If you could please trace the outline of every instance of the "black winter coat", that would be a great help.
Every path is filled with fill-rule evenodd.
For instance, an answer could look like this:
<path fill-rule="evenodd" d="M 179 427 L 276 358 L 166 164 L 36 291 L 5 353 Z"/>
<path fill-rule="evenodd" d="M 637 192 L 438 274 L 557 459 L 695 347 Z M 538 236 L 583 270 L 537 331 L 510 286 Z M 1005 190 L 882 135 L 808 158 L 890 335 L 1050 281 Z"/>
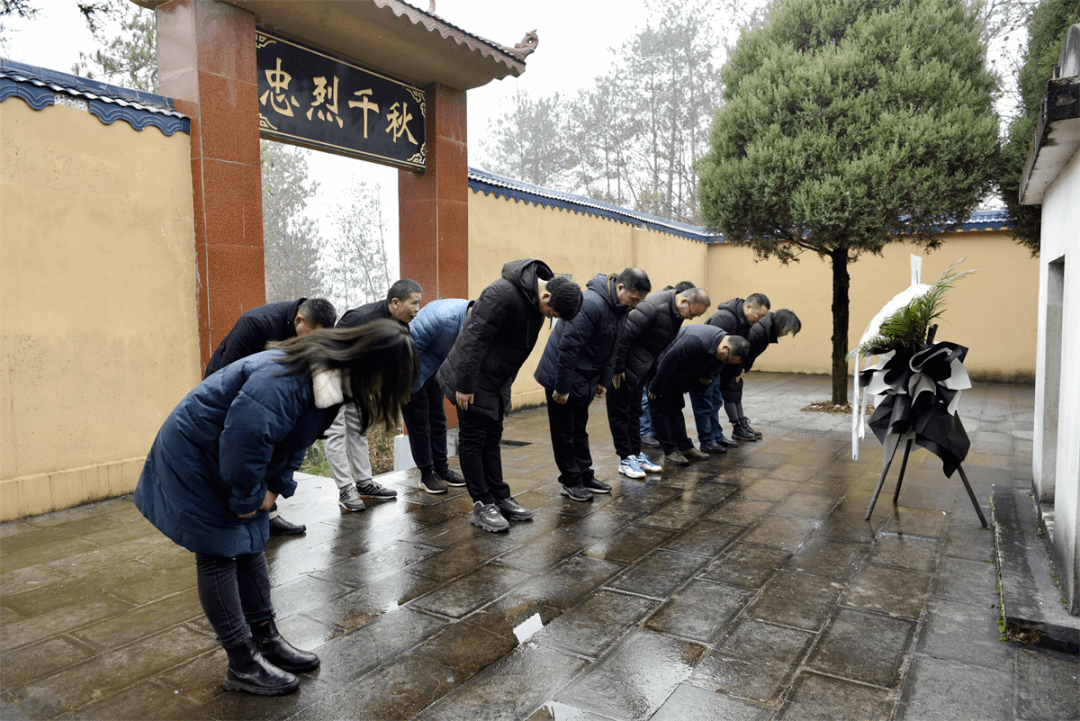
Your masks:
<path fill-rule="evenodd" d="M 735 298 L 718 306 L 717 311 L 708 319 L 707 324 L 717 327 L 729 334 L 741 336 L 748 339 L 749 332 L 753 326 L 747 322 L 743 308 L 746 301 L 740 298 Z"/>
<path fill-rule="evenodd" d="M 253 309 L 243 314 L 218 346 L 208 363 L 204 372 L 204 378 L 239 359 L 264 351 L 268 342 L 285 340 L 296 336 L 294 321 L 298 313 L 299 307 L 307 298 L 301 298 L 295 301 L 287 301 L 264 305 Z"/>
<path fill-rule="evenodd" d="M 393 319 L 390 313 L 388 303 L 384 300 L 379 300 L 357 307 L 346 312 L 338 321 L 335 327 L 339 329 L 358 327 L 379 319 Z M 407 327 L 408 323 L 401 323 Z"/>
<path fill-rule="evenodd" d="M 650 294 L 629 313 L 621 331 L 616 346 L 614 368 L 614 374 L 625 372 L 627 385 L 634 387 L 644 381 L 657 358 L 675 338 L 683 322 L 676 305 L 676 294 L 674 290 L 665 290 Z"/>
<path fill-rule="evenodd" d="M 708 319 L 707 324 L 720 328 L 729 334 L 741 336 L 749 341 L 750 332 L 754 326 L 746 321 L 745 314 L 743 310 L 746 300 L 739 298 L 735 298 L 720 305 L 717 311 Z M 728 364 L 723 371 L 725 385 L 732 381 L 748 367 L 745 358 L 740 364 Z"/>
<path fill-rule="evenodd" d="M 539 309 L 538 280 L 550 280 L 555 275 L 543 261 L 523 258 L 503 265 L 502 277 L 485 288 L 475 302 L 463 328 L 436 376 L 445 395 L 452 403 L 456 403 L 456 392 L 475 395 L 468 409 L 497 420 L 510 410 L 510 390 L 516 375 L 534 347 L 544 319 Z"/>
<path fill-rule="evenodd" d="M 595 396 L 598 385 L 611 386 L 615 344 L 629 308 L 619 304 L 616 291 L 615 276 L 598 274 L 587 282 L 581 309 L 572 321 L 557 321 L 533 377 L 545 388 L 560 393 L 568 393 L 576 399 L 587 402 Z"/>
<path fill-rule="evenodd" d="M 662 396 L 669 401 L 693 389 L 703 389 L 706 385 L 702 380 L 710 380 L 719 375 L 726 363 L 716 358 L 716 352 L 726 332 L 708 324 L 686 326 L 680 330 L 675 340 L 659 358 L 656 374 L 649 386 L 649 392 L 657 396 Z"/>

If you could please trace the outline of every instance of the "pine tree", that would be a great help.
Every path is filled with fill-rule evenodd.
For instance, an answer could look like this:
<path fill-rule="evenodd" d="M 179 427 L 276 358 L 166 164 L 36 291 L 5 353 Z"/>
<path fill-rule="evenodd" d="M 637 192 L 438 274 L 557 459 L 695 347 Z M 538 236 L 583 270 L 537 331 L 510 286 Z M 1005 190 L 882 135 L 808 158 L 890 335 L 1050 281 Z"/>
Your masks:
<path fill-rule="evenodd" d="M 709 226 L 724 233 L 727 242 L 751 246 L 760 258 L 776 257 L 785 264 L 807 249 L 831 261 L 833 278 L 832 401 L 846 404 L 850 266 L 862 253 L 880 253 L 884 245 L 906 235 L 932 250 L 951 227 L 965 219 L 989 188 L 998 152 L 997 117 L 993 109 L 994 76 L 987 71 L 978 18 L 959 0 L 782 0 L 773 8 L 767 25 L 744 35 L 722 72 L 726 103 L 715 116 L 711 136 L 712 152 L 700 163 L 702 212 Z"/>

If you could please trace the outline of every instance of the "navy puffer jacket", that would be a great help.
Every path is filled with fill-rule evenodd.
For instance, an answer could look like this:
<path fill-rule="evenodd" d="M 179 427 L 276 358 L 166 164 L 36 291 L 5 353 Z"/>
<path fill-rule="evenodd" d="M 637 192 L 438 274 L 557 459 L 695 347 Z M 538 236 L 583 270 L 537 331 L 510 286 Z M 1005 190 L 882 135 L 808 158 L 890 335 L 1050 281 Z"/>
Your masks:
<path fill-rule="evenodd" d="M 676 305 L 676 294 L 674 290 L 665 290 L 650 294 L 629 313 L 619 336 L 615 352 L 614 373 L 625 372 L 627 385 L 634 387 L 644 381 L 657 358 L 675 338 L 683 322 Z"/>
<path fill-rule="evenodd" d="M 701 382 L 714 379 L 727 364 L 717 359 L 716 354 L 722 340 L 727 333 L 706 323 L 682 327 L 673 343 L 666 349 L 657 362 L 657 371 L 649 386 L 649 392 L 657 396 L 662 396 L 670 400 L 694 389 L 702 389 L 708 384 Z"/>
<path fill-rule="evenodd" d="M 146 518 L 173 541 L 193 552 L 229 557 L 263 551 L 269 538 L 268 512 L 260 511 L 245 519 L 237 516 L 258 510 L 268 489 L 288 498 L 297 487 L 292 474 L 300 465 L 307 449 L 333 421 L 341 404 L 316 408 L 312 379 L 305 374 L 278 376 L 286 368 L 273 360 L 281 351 L 264 351 L 230 364 L 201 383 L 184 398 L 165 421 L 152 446 L 135 492 L 134 502 Z"/>
<path fill-rule="evenodd" d="M 531 258 L 507 262 L 503 267 L 502 277 L 485 288 L 475 302 L 465 324 L 436 376 L 445 395 L 452 403 L 456 403 L 456 392 L 475 395 L 469 410 L 497 420 L 510 409 L 510 390 L 516 375 L 534 347 L 544 319 L 539 309 L 538 280 L 548 281 L 555 276 L 546 263 Z"/>
<path fill-rule="evenodd" d="M 572 321 L 557 321 L 533 377 L 544 387 L 559 393 L 568 393 L 576 399 L 586 401 L 595 396 L 599 384 L 610 388 L 613 369 L 615 344 L 629 308 L 618 303 L 615 276 L 598 274 L 587 282 L 581 309 Z"/>

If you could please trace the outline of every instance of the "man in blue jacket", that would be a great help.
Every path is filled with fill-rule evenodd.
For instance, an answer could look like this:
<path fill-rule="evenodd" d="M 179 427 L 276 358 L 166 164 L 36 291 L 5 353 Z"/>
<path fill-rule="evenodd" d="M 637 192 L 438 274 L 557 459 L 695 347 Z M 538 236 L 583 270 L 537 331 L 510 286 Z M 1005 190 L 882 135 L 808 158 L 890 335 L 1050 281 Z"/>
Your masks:
<path fill-rule="evenodd" d="M 729 334 L 711 325 L 703 324 L 682 327 L 674 340 L 658 359 L 655 375 L 649 385 L 648 392 L 655 430 L 665 454 L 665 462 L 677 465 L 688 465 L 687 456 L 699 460 L 709 459 L 708 454 L 697 452 L 687 435 L 683 416 L 684 394 L 712 384 L 727 363 L 738 364 L 748 353 L 749 345 L 745 338 Z"/>
<path fill-rule="evenodd" d="M 619 276 L 599 274 L 587 282 L 581 309 L 572 321 L 559 321 L 549 338 L 534 377 L 545 389 L 550 430 L 556 463 L 560 471 L 561 493 L 574 501 L 590 501 L 595 493 L 609 493 L 611 486 L 595 478 L 589 449 L 587 427 L 590 403 L 594 397 L 602 399 L 612 384 L 614 347 L 625 316 L 651 291 L 651 281 L 643 269 L 627 268 Z"/>
<path fill-rule="evenodd" d="M 264 305 L 248 311 L 241 316 L 213 353 L 204 371 L 204 379 L 234 362 L 265 350 L 267 343 L 305 335 L 314 329 L 333 328 L 337 317 L 335 308 L 328 300 L 301 298 L 295 301 L 286 301 Z M 306 525 L 292 523 L 281 517 L 275 503 L 270 510 L 270 533 L 277 536 L 298 535 L 306 532 Z"/>
<path fill-rule="evenodd" d="M 513 499 L 510 487 L 503 479 L 500 446 L 504 416 L 510 409 L 510 392 L 514 379 L 535 345 L 543 321 L 547 318 L 573 319 L 580 309 L 582 298 L 580 286 L 565 277 L 557 277 L 545 262 L 533 259 L 522 259 L 506 263 L 499 278 L 485 288 L 477 299 L 463 328 L 436 376 L 445 396 L 456 405 L 459 422 L 458 458 L 473 505 L 470 522 L 490 532 L 508 531 L 510 520 L 529 520 L 534 514 Z"/>
<path fill-rule="evenodd" d="M 448 354 L 466 320 L 472 301 L 457 299 L 440 299 L 426 305 L 409 324 L 410 334 L 417 348 L 421 369 L 412 390 L 412 396 L 403 413 L 408 432 L 408 439 L 414 462 L 421 472 L 419 488 L 431 494 L 447 493 L 447 486 L 464 486 L 464 481 L 448 464 L 447 439 L 447 425 L 442 392 L 435 377 L 436 372 Z"/>

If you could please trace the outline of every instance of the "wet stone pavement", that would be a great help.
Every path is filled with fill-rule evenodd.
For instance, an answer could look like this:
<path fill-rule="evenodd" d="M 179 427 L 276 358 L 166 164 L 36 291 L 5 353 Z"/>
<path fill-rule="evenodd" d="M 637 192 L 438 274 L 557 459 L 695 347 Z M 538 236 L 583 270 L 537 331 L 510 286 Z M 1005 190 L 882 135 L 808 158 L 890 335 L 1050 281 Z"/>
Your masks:
<path fill-rule="evenodd" d="M 830 393 L 826 377 L 754 373 L 748 378 L 745 406 L 764 439 L 690 466 L 635 480 L 619 476 L 601 403 L 594 406 L 590 432 L 599 477 L 614 485 L 613 493 L 582 504 L 560 496 L 543 409 L 526 410 L 508 417 L 504 438 L 526 444 L 503 447 L 505 472 L 518 500 L 537 514 L 504 534 L 489 534 L 469 524 L 470 502 L 463 488 L 435 497 L 417 490 L 415 470 L 381 478 L 401 495 L 358 514 L 341 511 L 331 479 L 305 477 L 295 498 L 282 502 L 283 516 L 309 526 L 305 536 L 272 540 L 268 551 L 278 623 L 287 639 L 319 653 L 323 663 L 292 696 L 270 700 L 222 690 L 226 659 L 199 607 L 192 554 L 172 544 L 141 518 L 130 496 L 0 525 L 0 718 L 7 719 L 617 719 L 855 719 L 1080 719 L 1077 657 L 1000 641 L 992 531 L 982 529 L 958 478 L 945 479 L 936 457 L 913 451 L 897 507 L 891 503 L 897 468 L 892 471 L 870 522 L 863 519 L 881 468 L 881 446 L 870 436 L 856 462 L 850 458 L 850 418 L 798 410 Z M 981 384 L 965 393 L 960 412 L 974 444 L 965 467 L 987 517 L 992 484 L 1030 488 L 1033 387 Z"/>

